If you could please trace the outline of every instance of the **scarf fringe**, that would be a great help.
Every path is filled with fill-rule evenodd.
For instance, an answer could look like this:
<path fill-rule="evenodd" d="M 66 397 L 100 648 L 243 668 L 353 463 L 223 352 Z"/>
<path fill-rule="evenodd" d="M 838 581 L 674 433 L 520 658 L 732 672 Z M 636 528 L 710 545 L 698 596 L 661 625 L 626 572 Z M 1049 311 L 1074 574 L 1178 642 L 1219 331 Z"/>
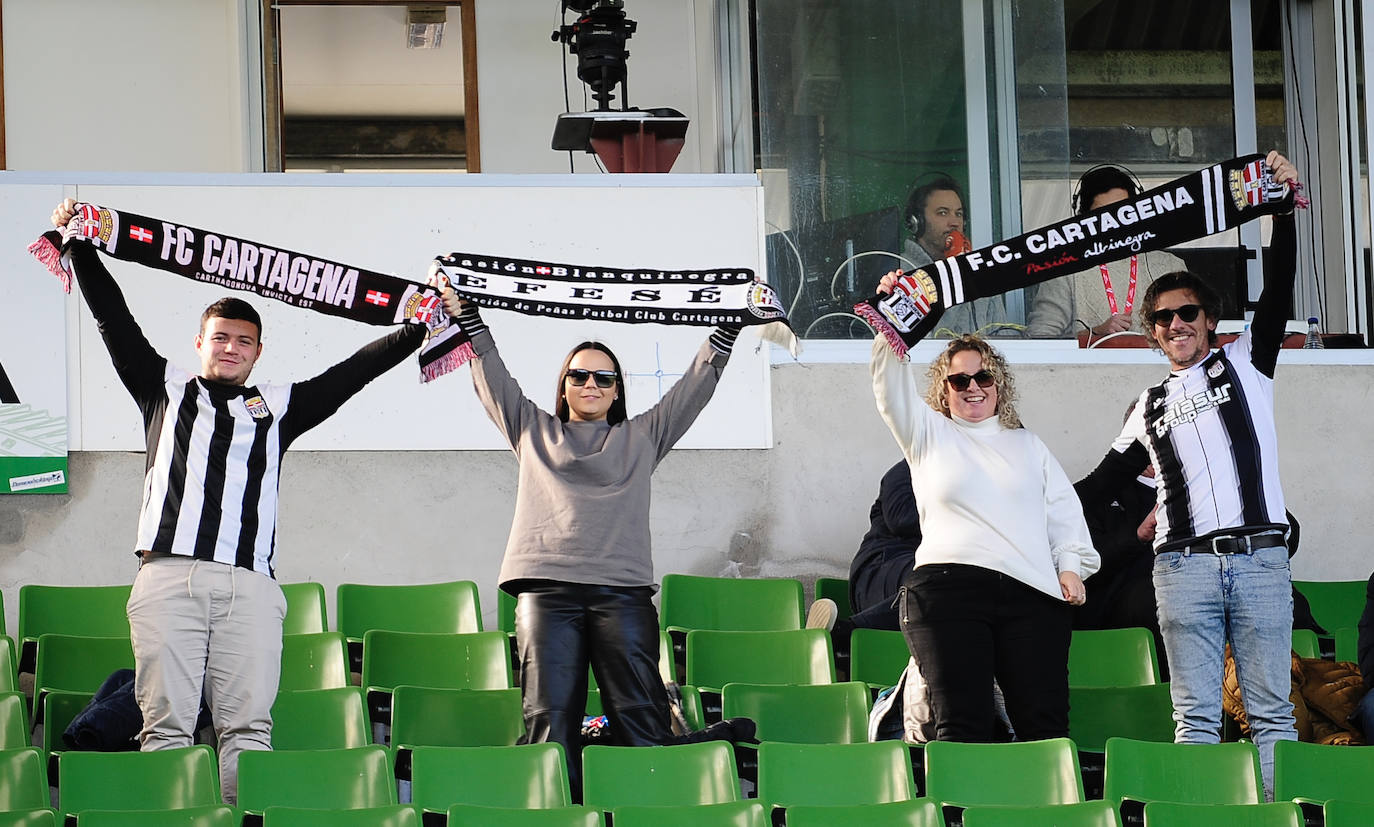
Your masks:
<path fill-rule="evenodd" d="M 51 241 L 45 234 L 28 246 L 27 251 L 51 273 L 60 280 L 66 293 L 70 293 L 72 285 L 72 275 L 62 262 L 62 253 L 60 248 Z"/>
<path fill-rule="evenodd" d="M 476 355 L 471 342 L 465 342 L 433 361 L 424 364 L 421 368 L 421 382 L 426 383 L 457 370 L 473 359 Z"/>
<path fill-rule="evenodd" d="M 893 351 L 898 358 L 905 358 L 908 351 L 908 346 L 899 333 L 876 308 L 866 303 L 861 303 L 854 306 L 854 312 L 878 332 L 882 334 Z"/>

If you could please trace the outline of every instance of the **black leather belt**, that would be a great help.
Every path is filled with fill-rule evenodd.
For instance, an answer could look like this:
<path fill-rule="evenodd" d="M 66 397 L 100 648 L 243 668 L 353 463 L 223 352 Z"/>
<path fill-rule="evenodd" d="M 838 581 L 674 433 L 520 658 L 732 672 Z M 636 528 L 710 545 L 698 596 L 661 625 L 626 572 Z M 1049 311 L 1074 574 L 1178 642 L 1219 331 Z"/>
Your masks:
<path fill-rule="evenodd" d="M 1216 536 L 1209 540 L 1167 550 L 1180 551 L 1189 554 L 1243 554 L 1262 549 L 1285 545 L 1284 535 L 1280 532 L 1266 532 L 1258 534 L 1242 536 L 1226 535 Z"/>

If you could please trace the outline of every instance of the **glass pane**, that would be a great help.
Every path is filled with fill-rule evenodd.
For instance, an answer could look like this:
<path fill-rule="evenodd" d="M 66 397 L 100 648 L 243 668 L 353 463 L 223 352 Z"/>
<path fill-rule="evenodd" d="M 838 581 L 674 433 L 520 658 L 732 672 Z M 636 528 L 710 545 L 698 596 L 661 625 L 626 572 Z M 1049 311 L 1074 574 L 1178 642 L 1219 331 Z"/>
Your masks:
<path fill-rule="evenodd" d="M 1039 226 L 1077 211 L 1070 198 L 1057 202 L 1052 193 L 1071 192 L 1080 175 L 1099 164 L 1122 165 L 1135 179 L 1129 186 L 1147 189 L 1207 165 L 1233 157 L 1235 145 L 1229 6 L 1225 3 L 1184 3 L 1173 0 L 1103 0 L 1066 4 L 1064 18 L 1069 134 L 1069 176 L 1057 184 L 1049 179 L 1038 182 L 1047 194 L 1027 199 L 1026 226 Z M 1111 310 L 1101 273 L 1094 269 L 1040 285 L 1030 306 L 1030 335 L 1050 337 L 1074 336 L 1091 327 L 1110 327 Z M 1245 266 L 1238 254 L 1239 235 L 1234 231 L 1142 257 L 1138 264 L 1138 296 L 1155 276 L 1184 267 L 1208 276 L 1226 297 L 1226 309 L 1237 315 L 1239 277 Z M 1130 269 L 1129 260 L 1109 268 L 1123 324 Z M 1281 102 L 1277 122 L 1282 127 Z"/>
<path fill-rule="evenodd" d="M 872 333 L 851 311 L 853 303 L 871 294 L 883 271 L 922 263 L 904 213 L 913 187 L 951 178 L 960 197 L 969 184 L 963 43 L 960 4 L 934 0 L 754 0 L 760 167 L 763 173 L 768 213 L 769 277 L 784 296 L 796 330 L 809 338 L 867 338 Z M 896 256 L 911 253 L 919 260 L 906 264 Z"/>

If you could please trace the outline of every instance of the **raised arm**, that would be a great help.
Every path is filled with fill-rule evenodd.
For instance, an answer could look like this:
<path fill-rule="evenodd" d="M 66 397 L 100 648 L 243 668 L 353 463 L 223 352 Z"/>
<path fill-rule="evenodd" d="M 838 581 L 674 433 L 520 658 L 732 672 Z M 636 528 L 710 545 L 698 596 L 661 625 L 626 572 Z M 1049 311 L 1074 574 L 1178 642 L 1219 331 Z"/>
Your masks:
<path fill-rule="evenodd" d="M 1273 377 L 1279 350 L 1286 334 L 1286 324 L 1292 314 L 1293 293 L 1296 273 L 1296 232 L 1294 216 L 1291 211 L 1287 214 L 1274 216 L 1269 261 L 1269 267 L 1265 269 L 1263 286 L 1251 325 L 1251 359 L 1257 370 L 1269 377 Z M 1296 181 L 1296 172 L 1292 164 L 1276 151 L 1270 151 L 1266 161 L 1273 170 L 1275 182 L 1292 184 Z"/>
<path fill-rule="evenodd" d="M 676 443 L 688 430 L 713 396 L 740 331 L 738 327 L 717 327 L 699 350 L 687 371 L 652 408 L 635 418 L 636 422 L 644 424 L 656 446 L 656 461 L 661 461 Z"/>
<path fill-rule="evenodd" d="M 69 244 L 65 252 L 80 290 L 94 317 L 115 369 L 125 387 L 139 403 L 160 393 L 167 362 L 149 343 L 131 313 L 121 290 L 93 247 L 84 243 Z M 55 208 L 51 216 L 52 223 L 61 231 L 75 215 L 76 201 L 67 198 Z"/>
<path fill-rule="evenodd" d="M 291 403 L 283 420 L 281 432 L 284 446 L 337 412 L 340 406 L 374 379 L 399 363 L 421 345 L 425 331 L 424 325 L 409 322 L 401 328 L 364 346 L 350 357 L 311 379 L 295 383 L 292 388 Z"/>
<path fill-rule="evenodd" d="M 475 358 L 470 362 L 472 377 L 477 395 L 488 415 L 501 431 L 510 446 L 518 455 L 520 435 L 536 416 L 550 416 L 524 395 L 518 383 L 510 374 L 501 357 L 491 334 L 481 317 L 476 304 L 459 299 L 451 288 L 445 288 L 443 292 L 445 310 L 456 319 L 460 327 L 471 337 Z"/>

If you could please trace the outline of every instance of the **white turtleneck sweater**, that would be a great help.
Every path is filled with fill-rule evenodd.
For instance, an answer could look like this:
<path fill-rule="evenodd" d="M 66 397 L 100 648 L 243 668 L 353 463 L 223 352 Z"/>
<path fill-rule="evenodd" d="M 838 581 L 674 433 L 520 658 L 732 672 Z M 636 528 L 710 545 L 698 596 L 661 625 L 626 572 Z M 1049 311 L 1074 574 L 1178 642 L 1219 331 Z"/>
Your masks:
<path fill-rule="evenodd" d="M 1092 544 L 1078 497 L 1059 463 L 1040 439 L 1024 428 L 1008 429 L 994 416 L 977 423 L 945 416 L 931 409 L 919 393 L 917 371 L 894 355 L 881 335 L 874 342 L 871 369 L 878 408 L 910 464 L 923 537 L 915 557 L 915 567 L 937 563 L 967 564 L 1003 573 L 1062 601 L 1058 573 L 1074 572 L 1084 579 L 1099 569 L 1100 558 Z"/>

